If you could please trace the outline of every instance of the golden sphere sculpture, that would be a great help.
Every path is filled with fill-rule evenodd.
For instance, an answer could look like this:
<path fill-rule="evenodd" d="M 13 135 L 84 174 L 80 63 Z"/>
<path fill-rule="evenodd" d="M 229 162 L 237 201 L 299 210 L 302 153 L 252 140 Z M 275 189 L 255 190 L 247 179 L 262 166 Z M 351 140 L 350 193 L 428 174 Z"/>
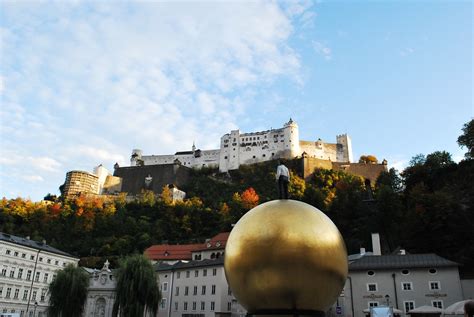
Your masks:
<path fill-rule="evenodd" d="M 332 221 L 323 213 L 313 206 L 295 200 L 274 200 L 255 207 L 241 218 L 230 233 L 226 246 L 224 264 L 227 281 L 235 297 L 250 314 L 271 314 L 275 312 L 326 312 L 335 301 L 344 286 L 348 272 L 347 252 L 342 236 Z"/>

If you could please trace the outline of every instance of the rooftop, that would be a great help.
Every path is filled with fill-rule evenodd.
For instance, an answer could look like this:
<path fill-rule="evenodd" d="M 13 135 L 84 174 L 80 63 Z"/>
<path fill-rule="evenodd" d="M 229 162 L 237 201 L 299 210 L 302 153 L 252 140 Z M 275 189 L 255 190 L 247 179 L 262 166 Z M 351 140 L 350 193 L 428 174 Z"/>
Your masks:
<path fill-rule="evenodd" d="M 458 266 L 459 264 L 434 254 L 408 254 L 406 255 L 379 255 L 381 256 L 366 255 L 355 261 L 349 264 L 349 270 L 353 271 L 371 269 L 393 269 L 422 268 L 451 267 Z"/>
<path fill-rule="evenodd" d="M 39 250 L 45 251 L 69 257 L 76 258 L 78 258 L 70 254 L 52 247 L 48 245 L 45 243 L 32 240 L 25 238 L 20 237 L 13 235 L 0 232 L 0 241 L 3 241 L 24 246 Z"/>
<path fill-rule="evenodd" d="M 172 264 L 162 263 L 158 263 L 155 267 L 156 271 L 165 271 L 183 269 L 189 269 L 201 267 L 218 266 L 223 265 L 224 261 L 223 257 L 216 259 L 209 259 L 185 262 L 180 261 L 176 263 Z"/>

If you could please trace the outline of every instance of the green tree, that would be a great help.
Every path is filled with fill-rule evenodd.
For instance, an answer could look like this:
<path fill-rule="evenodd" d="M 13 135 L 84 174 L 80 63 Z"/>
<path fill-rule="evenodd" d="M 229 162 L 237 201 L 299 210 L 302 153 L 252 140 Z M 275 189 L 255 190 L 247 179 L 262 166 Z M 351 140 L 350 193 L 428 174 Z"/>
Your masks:
<path fill-rule="evenodd" d="M 457 141 L 460 146 L 462 147 L 466 147 L 468 151 L 464 154 L 467 159 L 473 159 L 474 157 L 474 119 L 470 119 L 472 120 L 465 124 L 464 123 L 463 130 L 462 128 L 463 134 L 459 136 Z"/>
<path fill-rule="evenodd" d="M 128 317 L 141 317 L 146 313 L 157 314 L 159 303 L 161 296 L 158 286 L 157 276 L 150 261 L 142 255 L 134 255 L 126 258 L 121 261 L 116 276 L 117 283 L 116 286 L 116 298 L 113 309 L 113 316 Z"/>
<path fill-rule="evenodd" d="M 70 264 L 62 270 L 58 271 L 56 276 L 49 286 L 50 299 L 49 300 L 48 316 L 57 317 L 78 317 L 82 316 L 85 302 L 87 298 L 87 289 L 89 285 L 89 276 L 83 269 Z"/>

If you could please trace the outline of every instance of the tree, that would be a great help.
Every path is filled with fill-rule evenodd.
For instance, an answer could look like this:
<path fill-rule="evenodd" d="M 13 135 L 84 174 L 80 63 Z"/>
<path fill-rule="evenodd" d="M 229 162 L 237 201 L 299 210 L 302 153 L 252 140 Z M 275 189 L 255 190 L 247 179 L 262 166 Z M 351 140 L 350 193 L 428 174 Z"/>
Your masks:
<path fill-rule="evenodd" d="M 85 302 L 87 298 L 87 289 L 89 285 L 89 276 L 83 269 L 70 264 L 62 270 L 58 271 L 56 276 L 49 286 L 50 299 L 49 300 L 48 316 L 57 317 L 69 316 L 72 317 L 78 317 L 82 316 Z"/>
<path fill-rule="evenodd" d="M 473 159 L 474 157 L 474 119 L 470 119 L 472 120 L 465 124 L 464 123 L 463 130 L 462 128 L 463 134 L 459 136 L 457 141 L 460 147 L 466 147 L 468 151 L 464 154 L 467 159 Z"/>
<path fill-rule="evenodd" d="M 157 277 L 153 267 L 150 261 L 142 255 L 134 255 L 126 258 L 121 261 L 116 277 L 117 282 L 116 287 L 116 298 L 113 309 L 113 316 L 128 317 L 140 317 L 149 312 L 153 315 L 157 314 L 159 302 L 162 298 L 159 290 Z"/>
<path fill-rule="evenodd" d="M 378 163 L 378 159 L 375 156 L 371 155 L 362 155 L 359 160 L 359 163 L 373 164 L 377 164 Z"/>
<path fill-rule="evenodd" d="M 255 190 L 251 187 L 250 187 L 244 191 L 241 195 L 241 201 L 242 205 L 245 209 L 249 210 L 253 208 L 258 205 L 259 201 L 259 197 Z"/>

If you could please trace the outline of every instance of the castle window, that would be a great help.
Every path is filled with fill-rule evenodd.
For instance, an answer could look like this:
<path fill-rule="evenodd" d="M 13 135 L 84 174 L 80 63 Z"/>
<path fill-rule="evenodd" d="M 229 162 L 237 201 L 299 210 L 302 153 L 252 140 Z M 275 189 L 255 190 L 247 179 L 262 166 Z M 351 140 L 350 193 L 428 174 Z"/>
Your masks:
<path fill-rule="evenodd" d="M 253 158 L 255 159 L 256 157 L 254 154 Z"/>
<path fill-rule="evenodd" d="M 266 157 L 266 155 L 264 154 L 261 156 Z"/>
<path fill-rule="evenodd" d="M 227 159 L 229 157 L 226 156 L 223 158 Z"/>

